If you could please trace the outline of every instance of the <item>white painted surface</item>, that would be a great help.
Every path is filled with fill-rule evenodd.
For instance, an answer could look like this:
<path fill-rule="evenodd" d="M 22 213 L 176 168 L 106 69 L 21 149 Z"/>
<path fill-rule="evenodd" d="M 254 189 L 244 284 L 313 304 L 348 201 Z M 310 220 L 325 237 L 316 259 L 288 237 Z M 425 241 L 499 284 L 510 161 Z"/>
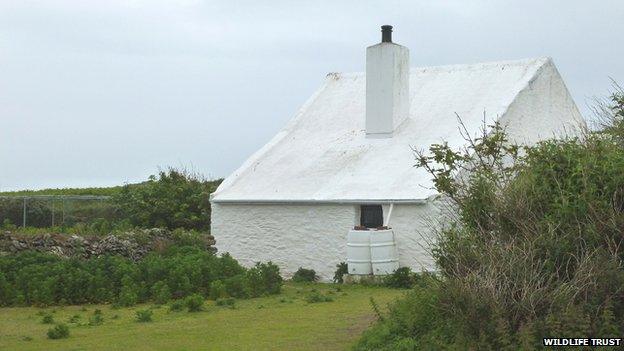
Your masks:
<path fill-rule="evenodd" d="M 446 141 L 453 147 L 460 147 L 465 143 L 458 131 L 458 124 L 455 113 L 459 114 L 470 132 L 475 134 L 482 124 L 484 112 L 489 123 L 498 118 L 511 126 L 510 130 L 520 139 L 534 140 L 552 135 L 562 128 L 573 129 L 580 116 L 551 60 L 541 58 L 526 60 L 436 67 L 412 68 L 410 74 L 410 100 L 409 117 L 398 128 L 391 139 L 370 139 L 365 137 L 365 75 L 360 73 L 352 74 L 330 74 L 322 88 L 309 100 L 283 130 L 223 182 L 212 197 L 212 202 L 239 201 L 356 201 L 406 200 L 425 199 L 435 194 L 430 177 L 424 170 L 414 168 L 414 157 L 410 147 L 427 148 L 430 144 Z"/>
<path fill-rule="evenodd" d="M 502 124 L 506 125 L 506 131 L 510 139 L 518 143 L 533 144 L 544 139 L 565 136 L 574 136 L 578 134 L 578 125 L 585 126 L 582 116 L 573 100 L 553 62 L 549 60 L 540 68 L 538 73 L 518 95 L 505 114 L 500 120 Z"/>
<path fill-rule="evenodd" d="M 366 48 L 366 93 L 365 128 L 367 137 L 380 138 L 391 137 L 395 129 L 408 117 L 409 111 L 409 51 L 406 47 L 390 42 L 383 42 Z"/>
<path fill-rule="evenodd" d="M 399 268 L 399 263 L 398 254 L 394 237 L 394 233 L 392 229 L 386 230 L 370 231 L 370 241 L 371 259 L 372 271 L 374 275 L 385 275 L 390 274 Z"/>
<path fill-rule="evenodd" d="M 244 265 L 250 266 L 259 261 L 271 261 L 278 264 L 284 277 L 290 277 L 300 267 L 314 269 L 325 282 L 332 279 L 338 263 L 347 261 L 346 251 L 347 233 L 359 220 L 359 205 L 319 204 L 298 205 L 276 204 L 255 205 L 251 204 L 224 204 L 214 203 L 212 209 L 212 230 L 219 252 L 229 252 Z M 430 219 L 439 218 L 437 207 L 432 203 L 421 205 L 394 205 L 391 224 L 395 233 L 400 265 L 412 267 L 416 271 L 433 269 L 434 265 L 427 251 L 431 239 Z M 383 205 L 384 214 L 389 209 L 389 205 Z"/>
<path fill-rule="evenodd" d="M 349 230 L 347 236 L 347 253 L 346 260 L 349 274 L 360 275 L 367 275 L 372 274 L 371 253 L 370 239 L 371 235 L 371 231 L 365 230 Z"/>
<path fill-rule="evenodd" d="M 453 148 L 463 147 L 464 141 L 458 131 L 457 112 L 472 135 L 476 134 L 482 124 L 484 112 L 488 123 L 497 119 L 507 126 L 508 133 L 515 141 L 533 143 L 544 138 L 578 133 L 579 124 L 584 125 L 580 115 L 552 61 L 544 58 L 515 61 L 412 69 L 410 75 L 410 99 L 409 116 L 394 132 L 392 138 L 380 139 L 365 138 L 365 76 L 361 74 L 330 74 L 322 88 L 308 101 L 286 127 L 223 182 L 212 197 L 212 232 L 220 252 L 229 252 L 242 263 L 249 266 L 258 261 L 272 261 L 279 265 L 287 278 L 300 267 L 314 269 L 326 281 L 332 279 L 336 264 L 346 261 L 347 232 L 359 221 L 359 203 L 383 203 L 384 216 L 394 231 L 400 266 L 406 266 L 418 271 L 435 269 L 429 250 L 430 243 L 434 240 L 431 227 L 443 221 L 438 202 L 428 201 L 436 196 L 430 177 L 424 170 L 413 168 L 414 156 L 410 147 L 427 148 L 430 144 L 445 141 Z M 395 202 L 391 217 L 387 216 L 391 202 Z"/>

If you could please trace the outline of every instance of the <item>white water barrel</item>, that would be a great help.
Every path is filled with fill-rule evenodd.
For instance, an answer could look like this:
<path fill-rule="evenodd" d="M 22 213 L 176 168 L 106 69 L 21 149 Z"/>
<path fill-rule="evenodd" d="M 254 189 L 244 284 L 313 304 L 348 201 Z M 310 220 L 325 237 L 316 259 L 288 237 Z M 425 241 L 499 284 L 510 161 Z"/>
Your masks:
<path fill-rule="evenodd" d="M 347 243 L 347 255 L 348 273 L 356 275 L 370 275 L 372 272 L 370 242 L 370 231 L 364 230 L 351 230 L 348 232 Z"/>
<path fill-rule="evenodd" d="M 394 232 L 390 229 L 385 230 L 379 230 L 371 232 L 370 239 L 370 246 L 372 270 L 374 275 L 385 275 L 393 273 L 399 266 L 398 253 L 394 237 Z"/>

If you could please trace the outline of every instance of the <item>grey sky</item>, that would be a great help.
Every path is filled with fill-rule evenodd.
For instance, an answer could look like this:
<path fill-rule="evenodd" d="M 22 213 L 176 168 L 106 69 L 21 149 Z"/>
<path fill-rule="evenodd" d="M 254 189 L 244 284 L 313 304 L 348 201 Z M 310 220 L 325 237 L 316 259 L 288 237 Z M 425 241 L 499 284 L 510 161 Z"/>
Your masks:
<path fill-rule="evenodd" d="M 395 25 L 394 40 L 410 48 L 412 66 L 481 62 L 542 56 L 552 56 L 583 113 L 590 98 L 607 94 L 611 77 L 624 82 L 623 1 L 201 1 L 186 0 L 176 1 L 44 1 L 4 0 L 0 2 L 0 190 L 52 187 L 113 185 L 143 180 L 161 166 L 184 166 L 212 177 L 225 177 L 249 155 L 271 138 L 321 83 L 327 72 L 364 71 L 365 46 L 379 42 L 381 23 Z"/>

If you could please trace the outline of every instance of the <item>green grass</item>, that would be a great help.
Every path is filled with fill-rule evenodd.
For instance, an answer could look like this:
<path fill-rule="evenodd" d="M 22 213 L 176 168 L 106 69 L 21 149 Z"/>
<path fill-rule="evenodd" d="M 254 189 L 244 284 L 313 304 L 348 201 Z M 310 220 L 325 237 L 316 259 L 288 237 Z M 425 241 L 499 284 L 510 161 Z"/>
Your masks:
<path fill-rule="evenodd" d="M 233 308 L 229 306 L 218 306 L 212 301 L 207 301 L 204 312 L 171 312 L 167 305 L 153 310 L 153 323 L 136 323 L 136 311 L 151 307 L 144 305 L 127 308 L 114 309 L 109 305 L 95 305 L 75 306 L 42 308 L 26 307 L 0 309 L 0 350 L 219 350 L 344 350 L 349 348 L 376 317 L 370 305 L 370 297 L 374 297 L 377 303 L 382 306 L 402 295 L 404 291 L 378 287 L 354 286 L 339 286 L 327 284 L 303 284 L 287 283 L 281 295 L 245 300 L 237 300 Z M 40 323 L 44 313 L 51 313 L 55 321 L 66 323 L 70 328 L 69 339 L 47 340 L 46 332 L 52 325 Z M 314 289 L 323 294 L 333 297 L 333 302 L 308 303 L 305 298 Z M 95 309 L 101 309 L 104 319 L 103 325 L 89 327 L 88 322 Z M 75 315 L 79 315 L 73 323 L 68 321 Z"/>

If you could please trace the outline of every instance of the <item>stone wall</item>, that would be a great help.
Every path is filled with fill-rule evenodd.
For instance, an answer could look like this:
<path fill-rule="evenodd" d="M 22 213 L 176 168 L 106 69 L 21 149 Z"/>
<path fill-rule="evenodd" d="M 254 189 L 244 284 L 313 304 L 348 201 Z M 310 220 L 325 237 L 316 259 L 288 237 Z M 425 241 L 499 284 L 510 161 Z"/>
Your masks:
<path fill-rule="evenodd" d="M 180 237 L 168 230 L 155 228 L 107 235 L 72 235 L 55 233 L 37 234 L 23 234 L 6 231 L 0 232 L 0 254 L 4 255 L 29 250 L 52 253 L 61 257 L 80 257 L 84 258 L 97 257 L 105 255 L 119 255 L 136 261 L 151 251 L 163 249 L 180 241 Z M 214 237 L 207 234 L 201 236 L 198 241 L 206 249 L 216 253 Z"/>

